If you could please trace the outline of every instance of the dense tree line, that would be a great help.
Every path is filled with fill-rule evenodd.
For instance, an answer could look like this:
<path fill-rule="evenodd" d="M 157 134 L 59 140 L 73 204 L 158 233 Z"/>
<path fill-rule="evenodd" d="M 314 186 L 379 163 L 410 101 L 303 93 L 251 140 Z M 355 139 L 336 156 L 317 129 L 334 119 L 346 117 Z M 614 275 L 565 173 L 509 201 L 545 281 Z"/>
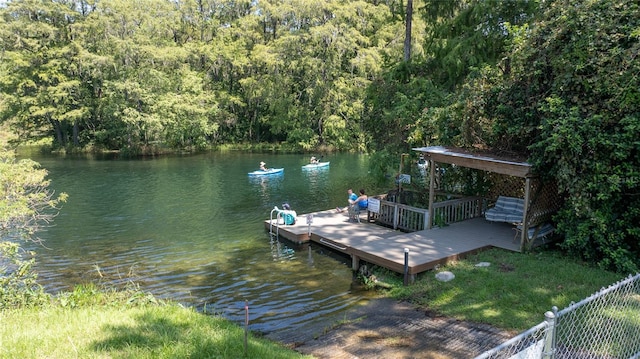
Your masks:
<path fill-rule="evenodd" d="M 13 0 L 1 11 L 2 67 L 0 71 L 3 99 L 2 119 L 11 121 L 24 138 L 52 137 L 56 146 L 124 150 L 134 153 L 152 150 L 156 144 L 173 148 L 203 148 L 213 144 L 233 142 L 287 142 L 299 148 L 311 148 L 322 145 L 337 149 L 364 149 L 362 130 L 364 94 L 372 80 L 379 76 L 385 63 L 396 62 L 402 54 L 404 31 L 401 8 L 393 1 L 336 1 L 314 0 L 281 1 L 193 0 L 98 0 Z"/>
<path fill-rule="evenodd" d="M 639 135 L 640 83 L 640 10 L 637 2 L 605 0 L 447 0 L 364 0 L 360 1 L 336 0 L 10 0 L 0 11 L 0 121 L 10 123 L 22 139 L 52 137 L 55 146 L 122 150 L 130 153 L 153 152 L 162 147 L 196 149 L 224 143 L 285 143 L 300 150 L 325 149 L 374 152 L 381 173 L 398 160 L 398 154 L 423 145 L 452 145 L 526 155 L 539 173 L 557 182 L 566 204 L 556 218 L 566 251 L 607 268 L 629 273 L 640 268 Z"/>

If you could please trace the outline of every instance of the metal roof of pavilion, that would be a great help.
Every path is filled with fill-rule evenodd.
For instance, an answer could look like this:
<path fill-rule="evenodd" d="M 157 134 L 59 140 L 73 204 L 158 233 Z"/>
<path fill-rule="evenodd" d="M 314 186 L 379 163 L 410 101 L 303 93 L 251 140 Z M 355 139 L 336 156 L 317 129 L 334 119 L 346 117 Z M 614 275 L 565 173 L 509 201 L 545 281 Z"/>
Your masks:
<path fill-rule="evenodd" d="M 414 151 L 421 152 L 435 162 L 453 164 L 464 167 L 487 171 L 502 174 L 524 178 L 536 177 L 533 173 L 531 164 L 526 162 L 504 156 L 499 156 L 478 152 L 472 152 L 459 148 L 439 146 L 431 146 L 427 147 L 413 148 Z"/>

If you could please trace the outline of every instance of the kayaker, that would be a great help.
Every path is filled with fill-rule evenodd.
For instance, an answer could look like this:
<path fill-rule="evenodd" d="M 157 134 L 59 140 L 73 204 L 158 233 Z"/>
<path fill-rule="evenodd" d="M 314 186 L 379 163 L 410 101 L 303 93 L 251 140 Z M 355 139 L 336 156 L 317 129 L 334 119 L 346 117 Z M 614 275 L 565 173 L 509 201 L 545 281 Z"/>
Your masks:
<path fill-rule="evenodd" d="M 260 164 L 260 170 L 263 171 L 268 171 L 268 169 L 265 165 L 267 164 L 265 162 L 261 161 Z"/>

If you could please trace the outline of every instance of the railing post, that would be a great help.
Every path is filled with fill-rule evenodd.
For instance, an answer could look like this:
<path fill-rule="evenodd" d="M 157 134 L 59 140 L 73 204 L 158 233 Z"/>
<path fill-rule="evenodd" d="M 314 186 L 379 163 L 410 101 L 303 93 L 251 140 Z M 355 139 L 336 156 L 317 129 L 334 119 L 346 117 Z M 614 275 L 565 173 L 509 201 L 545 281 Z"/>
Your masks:
<path fill-rule="evenodd" d="M 421 229 L 428 229 L 429 224 L 429 212 L 428 210 L 424 212 L 424 227 Z"/>
<path fill-rule="evenodd" d="M 542 355 L 542 359 L 553 359 L 555 355 L 554 340 L 553 341 L 555 330 L 555 321 L 556 315 L 551 311 L 547 311 L 545 314 L 545 319 L 547 323 L 547 329 L 545 334 L 544 343 L 544 347 Z"/>

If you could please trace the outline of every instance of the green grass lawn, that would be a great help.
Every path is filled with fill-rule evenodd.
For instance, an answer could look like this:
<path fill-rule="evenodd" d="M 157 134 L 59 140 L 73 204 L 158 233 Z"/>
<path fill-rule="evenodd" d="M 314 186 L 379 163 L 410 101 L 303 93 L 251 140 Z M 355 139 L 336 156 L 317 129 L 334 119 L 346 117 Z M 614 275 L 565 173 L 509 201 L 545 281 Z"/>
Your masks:
<path fill-rule="evenodd" d="M 498 249 L 492 249 L 440 268 L 434 272 L 427 272 L 421 275 L 415 284 L 405 287 L 397 286 L 390 292 L 394 297 L 412 302 L 428 308 L 438 314 L 463 320 L 486 323 L 503 329 L 520 331 L 525 330 L 543 321 L 545 312 L 551 310 L 553 306 L 562 309 L 593 294 L 602 288 L 611 285 L 624 278 L 622 275 L 586 266 L 582 263 L 566 258 L 553 251 L 537 251 L 529 253 L 519 253 Z M 456 276 L 451 282 L 441 282 L 435 279 L 435 272 L 447 270 Z M 488 267 L 479 267 L 475 265 L 481 262 L 491 263 Z"/>
<path fill-rule="evenodd" d="M 249 335 L 245 354 L 245 336 L 244 329 L 220 317 L 202 314 L 177 305 L 166 305 L 151 304 L 134 307 L 93 305 L 72 308 L 59 306 L 0 311 L 0 358 L 197 358 L 306 358 L 300 354 L 268 340 Z"/>

